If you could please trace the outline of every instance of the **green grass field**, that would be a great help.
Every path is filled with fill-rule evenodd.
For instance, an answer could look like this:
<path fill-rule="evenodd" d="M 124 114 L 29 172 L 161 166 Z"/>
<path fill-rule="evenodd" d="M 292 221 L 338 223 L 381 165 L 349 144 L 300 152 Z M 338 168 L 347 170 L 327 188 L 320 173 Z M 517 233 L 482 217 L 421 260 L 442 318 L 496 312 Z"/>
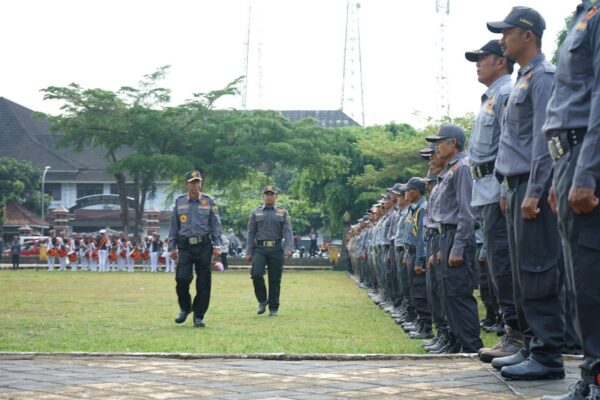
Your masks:
<path fill-rule="evenodd" d="M 56 351 L 125 352 L 174 352 L 224 354 L 285 352 L 302 354 L 313 353 L 383 353 L 387 354 L 422 353 L 420 341 L 411 341 L 385 312 L 381 311 L 345 273 L 328 271 L 285 271 L 283 276 L 280 315 L 276 317 L 257 316 L 252 284 L 247 271 L 231 271 L 213 274 L 211 305 L 205 318 L 207 329 L 194 328 L 190 317 L 183 326 L 175 324 L 173 320 L 178 311 L 173 273 L 104 273 L 19 270 L 2 270 L 0 274 L 0 351 L 31 351 L 52 352 Z M 485 345 L 496 343 L 495 335 L 484 334 Z"/>

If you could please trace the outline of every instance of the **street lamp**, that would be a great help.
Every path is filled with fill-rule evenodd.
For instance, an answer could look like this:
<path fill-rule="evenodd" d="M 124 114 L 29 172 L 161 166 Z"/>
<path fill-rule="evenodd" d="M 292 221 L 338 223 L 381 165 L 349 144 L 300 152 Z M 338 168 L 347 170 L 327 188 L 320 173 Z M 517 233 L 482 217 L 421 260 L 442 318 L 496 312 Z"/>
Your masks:
<path fill-rule="evenodd" d="M 41 190 L 41 218 L 42 222 L 41 231 L 41 236 L 44 236 L 44 226 L 45 225 L 44 212 L 45 210 L 44 201 L 45 179 L 47 171 L 51 168 L 50 166 L 46 166 L 43 173 L 42 177 Z"/>

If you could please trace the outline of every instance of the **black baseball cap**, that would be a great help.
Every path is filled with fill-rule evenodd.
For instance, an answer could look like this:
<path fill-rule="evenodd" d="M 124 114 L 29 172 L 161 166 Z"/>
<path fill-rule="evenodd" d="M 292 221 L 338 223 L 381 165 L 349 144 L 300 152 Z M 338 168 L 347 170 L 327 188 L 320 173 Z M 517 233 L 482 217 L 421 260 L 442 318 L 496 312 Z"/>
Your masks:
<path fill-rule="evenodd" d="M 488 31 L 489 30 L 494 33 L 501 33 L 502 30 L 514 27 L 519 27 L 523 29 L 531 31 L 541 38 L 546 27 L 545 21 L 541 14 L 534 9 L 529 7 L 519 6 L 515 6 L 503 21 L 487 22 Z"/>
<path fill-rule="evenodd" d="M 457 142 L 466 143 L 466 136 L 462 128 L 456 125 L 452 124 L 443 124 L 435 135 L 426 137 L 427 142 L 436 142 L 442 139 L 455 138 Z"/>
<path fill-rule="evenodd" d="M 426 160 L 430 160 L 431 156 L 434 152 L 436 147 L 435 143 L 429 143 L 426 147 L 420 150 L 419 151 L 420 154 L 422 158 Z"/>
<path fill-rule="evenodd" d="M 430 174 L 425 178 L 424 179 L 427 183 L 432 182 L 437 180 L 438 176 L 438 174 Z"/>
<path fill-rule="evenodd" d="M 407 189 L 412 189 L 417 190 L 422 194 L 426 192 L 426 184 L 424 180 L 418 177 L 414 177 L 410 179 L 409 180 L 406 185 Z"/>
<path fill-rule="evenodd" d="M 203 181 L 202 180 L 202 178 L 200 172 L 196 170 L 191 170 L 193 171 L 186 172 L 185 177 L 186 182 L 191 182 L 197 180 Z"/>
<path fill-rule="evenodd" d="M 406 186 L 404 184 L 400 183 L 395 183 L 391 189 L 390 187 L 390 191 L 398 195 L 402 195 L 404 194 L 406 190 Z"/>
<path fill-rule="evenodd" d="M 276 187 L 272 185 L 268 185 L 263 188 L 263 194 L 266 193 L 271 192 L 275 194 L 279 193 L 278 192 Z"/>
<path fill-rule="evenodd" d="M 473 62 L 478 62 L 482 56 L 488 55 L 490 54 L 494 54 L 498 56 L 503 57 L 503 50 L 500 44 L 499 40 L 491 40 L 483 46 L 478 50 L 474 50 L 469 52 L 465 52 L 465 56 L 468 61 Z"/>

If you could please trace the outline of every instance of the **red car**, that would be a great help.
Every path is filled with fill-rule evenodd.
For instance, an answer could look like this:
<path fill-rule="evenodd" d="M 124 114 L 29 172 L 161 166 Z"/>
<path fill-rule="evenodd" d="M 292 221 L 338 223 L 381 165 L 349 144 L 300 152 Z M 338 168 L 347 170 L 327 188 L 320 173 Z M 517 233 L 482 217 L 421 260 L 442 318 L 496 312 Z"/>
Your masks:
<path fill-rule="evenodd" d="M 29 241 L 25 241 L 21 246 L 20 256 L 39 256 L 39 240 L 31 240 Z M 4 250 L 4 255 L 6 256 L 10 256 L 10 242 L 7 244 L 9 248 Z"/>

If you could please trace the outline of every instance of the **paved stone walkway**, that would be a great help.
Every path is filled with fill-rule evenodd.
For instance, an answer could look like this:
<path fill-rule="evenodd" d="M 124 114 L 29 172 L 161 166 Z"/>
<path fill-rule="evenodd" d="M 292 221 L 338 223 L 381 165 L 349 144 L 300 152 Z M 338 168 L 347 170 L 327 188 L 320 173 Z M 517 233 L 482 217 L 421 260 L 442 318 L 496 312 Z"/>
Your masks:
<path fill-rule="evenodd" d="M 543 394 L 565 393 L 569 385 L 578 379 L 577 361 L 567 361 L 567 379 L 554 381 L 506 382 L 490 366 L 470 357 L 456 358 L 424 358 L 372 361 L 282 361 L 258 359 L 172 359 L 168 358 L 119 356 L 101 357 L 56 355 L 52 356 L 5 354 L 0 356 L 0 399 L 99 399 L 106 400 L 129 399 L 169 399 L 272 400 L 409 399 L 533 399 L 537 399 Z"/>

